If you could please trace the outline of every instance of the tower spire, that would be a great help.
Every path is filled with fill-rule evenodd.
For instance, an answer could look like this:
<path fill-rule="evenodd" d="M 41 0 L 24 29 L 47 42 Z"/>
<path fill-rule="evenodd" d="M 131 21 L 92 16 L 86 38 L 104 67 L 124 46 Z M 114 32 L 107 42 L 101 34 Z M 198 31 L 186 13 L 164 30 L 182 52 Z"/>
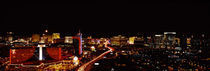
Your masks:
<path fill-rule="evenodd" d="M 81 31 L 80 30 L 79 28 L 77 36 L 78 35 L 82 35 Z"/>

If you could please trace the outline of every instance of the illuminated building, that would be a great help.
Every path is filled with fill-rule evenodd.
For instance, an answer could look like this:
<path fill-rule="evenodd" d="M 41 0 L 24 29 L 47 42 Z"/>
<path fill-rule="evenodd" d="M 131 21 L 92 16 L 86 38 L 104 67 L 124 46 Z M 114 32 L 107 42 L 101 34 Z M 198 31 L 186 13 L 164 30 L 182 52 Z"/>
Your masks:
<path fill-rule="evenodd" d="M 64 43 L 71 43 L 69 44 L 73 43 L 73 39 L 72 36 L 65 36 L 65 40 Z"/>
<path fill-rule="evenodd" d="M 98 42 L 100 44 L 106 43 L 105 42 L 106 39 L 104 38 L 100 38 Z"/>
<path fill-rule="evenodd" d="M 9 42 L 12 42 L 13 41 L 13 37 L 11 36 L 9 36 L 8 39 Z"/>
<path fill-rule="evenodd" d="M 172 48 L 172 45 L 174 41 L 176 34 L 176 32 L 164 32 L 164 47 L 167 48 Z"/>
<path fill-rule="evenodd" d="M 40 35 L 38 34 L 33 34 L 32 37 L 32 42 L 39 42 L 40 40 Z"/>
<path fill-rule="evenodd" d="M 53 35 L 52 35 L 48 33 L 48 29 L 47 31 L 46 29 L 41 38 L 41 40 L 42 42 L 47 43 L 52 43 L 53 41 Z M 56 37 L 58 37 L 57 34 Z M 60 36 L 59 35 L 59 37 L 60 37 Z"/>
<path fill-rule="evenodd" d="M 80 56 L 82 53 L 82 33 L 79 32 L 74 38 L 73 36 L 73 42 L 75 49 L 76 53 L 78 53 L 77 56 Z"/>
<path fill-rule="evenodd" d="M 48 43 L 52 43 L 53 42 L 52 35 L 47 35 L 45 36 Z"/>
<path fill-rule="evenodd" d="M 60 39 L 60 33 L 53 33 L 52 36 L 53 41 L 55 39 Z"/>
<path fill-rule="evenodd" d="M 12 32 L 7 32 L 7 34 L 5 38 L 3 39 L 9 42 L 12 42 L 13 41 L 13 37 L 14 33 Z"/>
<path fill-rule="evenodd" d="M 10 51 L 10 64 L 19 64 L 29 59 L 33 56 L 35 49 L 36 48 L 11 48 Z"/>
<path fill-rule="evenodd" d="M 125 36 L 117 35 L 119 36 L 114 36 L 114 37 L 110 39 L 112 45 L 118 45 L 116 46 L 122 45 L 126 45 L 127 44 L 127 40 L 129 39 L 125 38 Z"/>
<path fill-rule="evenodd" d="M 152 48 L 154 48 L 154 37 L 152 36 L 147 36 L 146 39 L 147 39 L 146 44 L 143 44 L 146 46 Z"/>
<path fill-rule="evenodd" d="M 190 45 L 191 43 L 191 38 L 187 38 L 187 44 Z"/>
<path fill-rule="evenodd" d="M 64 43 L 65 41 L 65 39 L 61 39 L 63 38 L 59 39 L 55 39 L 54 38 L 53 43 Z"/>
<path fill-rule="evenodd" d="M 12 32 L 7 32 L 7 34 L 11 35 L 15 33 Z"/>
<path fill-rule="evenodd" d="M 136 37 L 129 37 L 129 44 L 134 44 L 134 41 Z"/>
<path fill-rule="evenodd" d="M 38 42 L 41 43 L 45 43 L 46 39 L 45 41 L 44 37 L 41 37 L 40 41 Z"/>
<path fill-rule="evenodd" d="M 23 47 L 19 48 L 15 47 L 14 48 L 10 48 L 10 64 L 28 64 L 26 65 L 31 64 L 38 64 L 42 63 L 43 60 L 47 60 L 48 62 L 48 60 L 55 61 L 61 60 L 62 58 L 61 54 L 62 50 L 61 49 L 63 48 L 55 47 L 49 48 L 44 45 L 45 44 L 40 44 L 36 47 Z"/>
<path fill-rule="evenodd" d="M 87 39 L 92 39 L 92 36 L 88 36 L 90 37 L 87 37 Z"/>
<path fill-rule="evenodd" d="M 155 40 L 154 44 L 155 48 L 163 48 L 163 35 L 161 34 L 156 34 L 155 37 L 154 42 Z"/>

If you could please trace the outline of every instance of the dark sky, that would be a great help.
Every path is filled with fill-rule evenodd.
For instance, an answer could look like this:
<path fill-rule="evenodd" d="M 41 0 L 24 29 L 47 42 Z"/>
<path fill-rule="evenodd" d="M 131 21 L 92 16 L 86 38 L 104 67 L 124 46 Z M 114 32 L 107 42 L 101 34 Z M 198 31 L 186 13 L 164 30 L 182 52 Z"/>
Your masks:
<path fill-rule="evenodd" d="M 208 31 L 210 27 L 206 24 L 209 24 L 209 19 L 208 8 L 207 3 L 198 2 L 198 3 L 194 2 L 190 2 L 185 4 L 169 2 L 165 4 L 127 4 L 113 5 L 107 4 L 109 5 L 91 4 L 32 4 L 12 5 L 4 8 L 4 21 L 1 25 L 1 31 L 5 31 L 28 32 L 37 32 L 42 31 L 44 26 L 47 25 L 50 32 L 77 32 L 79 28 L 83 32 L 91 33 L 98 32 L 106 33 L 115 32 L 128 32 L 155 31 Z"/>

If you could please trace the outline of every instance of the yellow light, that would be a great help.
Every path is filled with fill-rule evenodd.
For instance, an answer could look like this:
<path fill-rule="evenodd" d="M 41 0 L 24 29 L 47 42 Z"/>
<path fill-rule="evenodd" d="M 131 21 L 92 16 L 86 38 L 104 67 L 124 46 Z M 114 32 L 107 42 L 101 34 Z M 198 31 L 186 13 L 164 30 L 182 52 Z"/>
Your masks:
<path fill-rule="evenodd" d="M 135 37 L 130 37 L 129 40 L 129 44 L 134 44 Z"/>
<path fill-rule="evenodd" d="M 52 38 L 55 39 L 60 39 L 60 33 L 53 33 Z"/>
<path fill-rule="evenodd" d="M 17 53 L 15 51 L 17 50 L 13 49 L 12 51 L 12 55 L 13 54 Z"/>

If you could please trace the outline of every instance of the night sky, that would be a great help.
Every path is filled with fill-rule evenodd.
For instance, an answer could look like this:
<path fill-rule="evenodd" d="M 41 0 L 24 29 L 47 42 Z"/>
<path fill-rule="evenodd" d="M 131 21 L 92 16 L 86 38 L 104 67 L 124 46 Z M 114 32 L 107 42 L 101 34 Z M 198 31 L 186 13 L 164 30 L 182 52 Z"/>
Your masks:
<path fill-rule="evenodd" d="M 84 33 L 106 33 L 119 32 L 130 33 L 135 32 L 158 31 L 192 31 L 190 32 L 197 31 L 209 31 L 209 26 L 206 24 L 209 24 L 209 19 L 208 8 L 207 3 L 192 3 L 182 4 L 174 3 L 168 2 L 170 3 L 162 4 L 127 4 L 113 5 L 107 4 L 109 5 L 91 4 L 38 4 L 6 5 L 3 10 L 4 12 L 4 21 L 1 27 L 0 31 L 5 32 L 5 31 L 24 32 L 38 32 L 43 31 L 46 26 L 50 32 L 78 32 L 78 28 Z"/>

